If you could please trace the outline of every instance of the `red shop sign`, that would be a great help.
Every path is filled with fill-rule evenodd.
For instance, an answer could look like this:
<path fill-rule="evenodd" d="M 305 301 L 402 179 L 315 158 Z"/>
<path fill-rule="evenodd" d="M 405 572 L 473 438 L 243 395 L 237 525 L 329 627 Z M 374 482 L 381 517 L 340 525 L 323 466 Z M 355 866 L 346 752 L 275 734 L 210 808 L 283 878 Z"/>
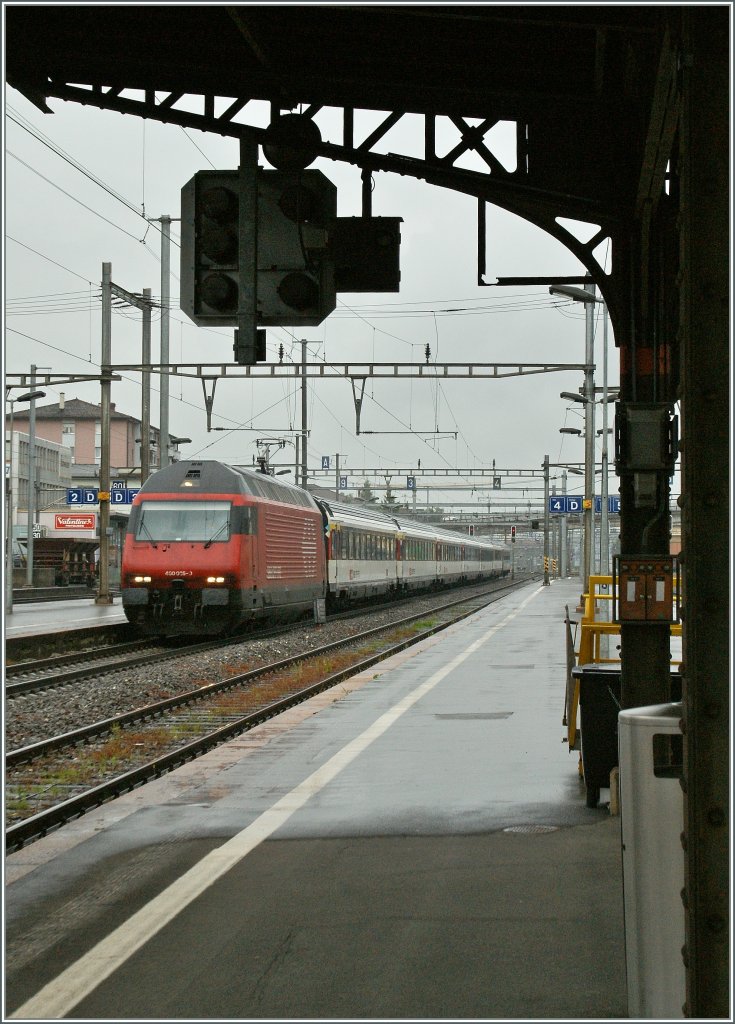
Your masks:
<path fill-rule="evenodd" d="M 96 513 L 83 514 L 73 513 L 55 514 L 55 529 L 60 530 L 94 530 L 96 523 Z"/>

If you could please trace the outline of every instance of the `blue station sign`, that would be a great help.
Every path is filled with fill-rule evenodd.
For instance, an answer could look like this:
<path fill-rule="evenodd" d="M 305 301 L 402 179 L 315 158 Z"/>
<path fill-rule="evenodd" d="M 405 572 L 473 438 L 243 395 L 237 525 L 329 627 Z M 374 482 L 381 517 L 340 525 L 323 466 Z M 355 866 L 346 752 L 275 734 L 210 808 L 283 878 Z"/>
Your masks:
<path fill-rule="evenodd" d="M 99 504 L 99 488 L 68 488 L 66 500 L 67 504 L 73 506 Z M 113 482 L 110 492 L 110 499 L 111 505 L 130 505 L 140 488 L 123 488 L 114 486 L 118 482 Z"/>
<path fill-rule="evenodd" d="M 553 514 L 573 514 L 580 513 L 583 509 L 583 500 L 582 496 L 570 495 L 553 495 L 549 497 L 549 512 Z M 608 513 L 613 514 L 620 514 L 620 495 L 608 496 Z M 600 495 L 595 497 L 594 509 L 597 513 L 601 512 L 602 504 Z"/>

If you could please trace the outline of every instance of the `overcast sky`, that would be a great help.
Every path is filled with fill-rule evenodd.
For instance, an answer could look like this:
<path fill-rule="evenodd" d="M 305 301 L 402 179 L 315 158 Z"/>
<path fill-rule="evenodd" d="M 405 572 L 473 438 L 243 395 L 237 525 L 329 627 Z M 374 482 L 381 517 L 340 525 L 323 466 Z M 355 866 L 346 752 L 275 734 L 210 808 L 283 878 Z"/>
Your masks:
<path fill-rule="evenodd" d="M 44 115 L 13 89 L 5 89 L 5 372 L 27 372 L 33 364 L 56 373 L 93 373 L 99 371 L 101 322 L 99 296 L 102 262 L 111 262 L 113 282 L 129 291 L 161 293 L 160 232 L 145 219 L 180 215 L 180 189 L 200 169 L 237 167 L 237 141 L 51 99 L 52 115 Z M 310 358 L 329 361 L 423 361 L 427 343 L 436 362 L 584 362 L 585 322 L 583 306 L 549 295 L 547 287 L 477 287 L 477 204 L 473 198 L 392 174 L 375 173 L 372 214 L 401 217 L 401 293 L 339 294 L 336 311 L 317 327 L 268 329 L 268 359 L 275 361 L 281 343 L 288 361 L 301 361 L 301 339 L 308 339 Z M 312 381 L 309 387 L 309 469 L 321 468 L 321 456 L 340 454 L 343 472 L 359 485 L 361 467 L 383 467 L 386 472 L 421 467 L 540 468 L 546 453 L 552 462 L 584 462 L 584 441 L 558 433 L 561 426 L 583 426 L 580 414 L 558 395 L 582 387 L 581 370 L 491 381 L 374 381 L 367 384 L 361 417 L 362 433 L 357 437 L 351 385 L 346 379 Z M 181 449 L 185 456 L 251 464 L 258 438 L 292 437 L 301 424 L 301 397 L 297 384 L 280 381 L 221 381 L 217 387 L 211 423 L 228 431 L 208 433 L 200 382 L 173 376 L 170 383 L 170 431 L 193 440 Z M 487 207 L 487 281 L 510 275 L 578 275 L 585 270 L 571 253 L 539 229 L 495 207 Z M 179 310 L 179 224 L 172 225 L 170 360 L 232 362 L 232 329 L 199 329 Z M 321 158 L 314 165 L 338 185 L 338 215 L 361 214 L 360 170 Z M 140 362 L 140 312 L 131 308 L 113 315 L 112 363 Z M 402 120 L 383 141 L 382 151 L 419 155 L 423 123 L 415 118 Z M 111 391 L 119 411 L 141 416 L 140 376 L 130 371 Z M 100 385 L 81 383 L 46 389 L 49 401 L 77 397 L 98 404 Z M 512 133 L 500 128 L 489 144 L 503 162 L 513 161 Z M 317 117 L 324 138 L 339 142 L 339 120 L 327 111 Z M 596 384 L 602 384 L 602 320 L 596 320 Z M 609 387 L 618 384 L 618 358 L 609 331 Z M 266 107 L 250 104 L 242 120 L 265 125 Z M 356 117 L 356 138 L 380 121 L 377 113 Z M 272 463 L 293 464 L 294 446 L 271 454 Z M 159 423 L 158 379 L 152 378 L 152 422 Z M 153 361 L 159 361 L 159 321 L 154 318 Z M 404 478 L 392 477 L 397 497 L 408 498 Z M 456 141 L 456 130 L 447 125 L 443 140 L 448 151 Z M 569 477 L 569 492 L 581 493 L 580 477 Z M 504 499 L 511 496 L 510 484 L 504 480 Z M 419 477 L 419 502 L 427 500 Z M 478 491 L 472 500 L 488 503 Z"/>

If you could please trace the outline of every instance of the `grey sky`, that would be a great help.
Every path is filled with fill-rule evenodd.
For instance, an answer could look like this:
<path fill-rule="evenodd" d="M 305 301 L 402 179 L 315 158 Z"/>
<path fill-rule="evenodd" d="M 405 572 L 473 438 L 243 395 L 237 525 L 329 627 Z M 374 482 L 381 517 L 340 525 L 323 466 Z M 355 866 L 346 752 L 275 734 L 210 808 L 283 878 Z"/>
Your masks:
<path fill-rule="evenodd" d="M 178 218 L 180 188 L 198 169 L 237 167 L 237 141 L 50 99 L 54 115 L 44 115 L 12 89 L 6 89 L 5 217 L 5 371 L 26 372 L 33 363 L 56 372 L 96 372 L 100 353 L 99 285 L 103 261 L 111 262 L 114 282 L 127 290 L 161 292 L 158 229 L 50 150 L 15 120 L 44 135 L 109 189 L 152 218 L 167 214 Z M 423 361 L 426 343 L 437 362 L 584 362 L 584 312 L 582 306 L 553 299 L 546 288 L 481 288 L 477 286 L 476 200 L 401 176 L 375 174 L 373 214 L 402 217 L 401 293 L 339 295 L 337 310 L 319 327 L 268 329 L 268 360 L 273 360 L 282 342 L 287 360 L 299 361 L 301 337 L 315 358 L 339 361 Z M 309 388 L 309 466 L 319 468 L 322 455 L 340 453 L 344 470 L 357 484 L 362 466 L 409 467 L 486 466 L 539 469 L 546 453 L 552 461 L 584 461 L 583 441 L 558 434 L 561 425 L 583 426 L 580 418 L 558 394 L 581 387 L 582 371 L 494 381 L 374 381 L 367 384 L 361 419 L 362 430 L 417 432 L 355 435 L 355 413 L 349 381 L 317 381 Z M 208 432 L 200 383 L 174 376 L 171 380 L 170 430 L 193 439 L 183 454 L 250 464 L 257 439 L 301 424 L 300 391 L 281 381 L 230 381 L 218 383 L 212 421 L 218 427 L 256 426 L 258 431 Z M 570 275 L 584 272 L 574 256 L 543 232 L 495 207 L 488 207 L 487 280 L 513 275 Z M 175 361 L 232 361 L 232 329 L 197 329 L 178 308 L 179 248 L 172 250 L 170 354 Z M 321 159 L 313 164 L 337 184 L 339 216 L 360 214 L 360 171 Z M 130 310 L 113 317 L 113 363 L 140 361 L 140 313 Z M 140 377 L 132 372 L 112 388 L 119 410 L 140 416 Z M 399 123 L 385 140 L 386 151 L 411 152 L 421 135 L 416 118 Z M 48 400 L 58 401 L 58 392 L 98 403 L 98 385 L 74 384 L 48 392 Z M 338 138 L 337 119 L 326 111 L 318 119 L 324 137 Z M 609 385 L 618 383 L 618 360 L 609 332 Z M 495 153 L 506 161 L 513 156 L 500 130 Z M 602 324 L 598 320 L 595 355 L 599 367 L 602 361 Z M 272 461 L 292 463 L 292 445 Z M 152 420 L 158 424 L 158 391 L 152 395 Z M 153 333 L 153 360 L 158 360 L 158 320 Z M 458 439 L 426 436 L 435 428 Z M 570 478 L 570 490 L 580 491 L 578 478 Z M 379 116 L 364 115 L 365 129 Z M 265 124 L 266 107 L 256 112 Z M 446 149 L 454 140 L 447 128 Z"/>

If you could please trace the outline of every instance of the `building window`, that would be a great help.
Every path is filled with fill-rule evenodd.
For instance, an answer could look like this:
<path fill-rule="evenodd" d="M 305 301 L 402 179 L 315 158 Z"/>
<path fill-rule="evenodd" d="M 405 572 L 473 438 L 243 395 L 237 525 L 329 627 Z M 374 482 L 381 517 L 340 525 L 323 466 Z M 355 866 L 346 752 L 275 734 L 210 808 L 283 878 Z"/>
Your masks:
<path fill-rule="evenodd" d="M 71 421 L 67 421 L 62 423 L 62 435 L 61 439 L 62 445 L 70 450 L 72 459 L 74 458 L 75 440 L 75 423 Z"/>

